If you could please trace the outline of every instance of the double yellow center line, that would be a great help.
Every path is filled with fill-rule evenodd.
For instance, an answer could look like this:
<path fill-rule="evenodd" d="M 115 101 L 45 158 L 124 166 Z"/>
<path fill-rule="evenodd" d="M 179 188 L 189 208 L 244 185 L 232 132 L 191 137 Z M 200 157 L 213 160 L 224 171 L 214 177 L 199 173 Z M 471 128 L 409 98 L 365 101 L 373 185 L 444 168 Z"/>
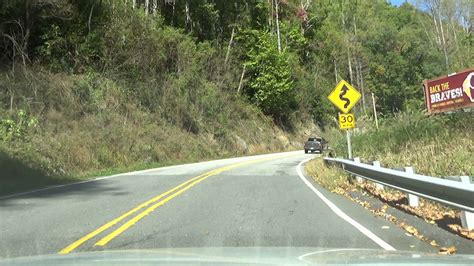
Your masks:
<path fill-rule="evenodd" d="M 162 205 L 181 194 L 195 185 L 201 182 L 207 178 L 240 166 L 285 157 L 287 156 L 280 156 L 276 157 L 272 157 L 247 161 L 226 166 L 213 170 L 195 177 L 149 200 L 144 202 L 120 216 L 105 224 L 95 230 L 72 243 L 58 252 L 58 254 L 68 254 L 92 238 L 100 234 L 106 230 L 117 224 L 126 218 L 136 213 L 145 208 L 147 208 L 141 212 L 120 226 L 120 227 L 96 242 L 94 246 L 104 246 L 146 216 Z"/>

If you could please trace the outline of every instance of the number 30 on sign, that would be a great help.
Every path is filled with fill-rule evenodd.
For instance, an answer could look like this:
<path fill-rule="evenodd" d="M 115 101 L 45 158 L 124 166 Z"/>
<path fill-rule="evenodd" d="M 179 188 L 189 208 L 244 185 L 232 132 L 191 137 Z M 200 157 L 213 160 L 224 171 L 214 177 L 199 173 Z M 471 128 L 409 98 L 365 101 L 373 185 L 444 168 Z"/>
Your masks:
<path fill-rule="evenodd" d="M 355 116 L 353 113 L 350 113 L 346 114 L 339 114 L 339 123 L 340 129 L 350 129 L 355 128 Z"/>

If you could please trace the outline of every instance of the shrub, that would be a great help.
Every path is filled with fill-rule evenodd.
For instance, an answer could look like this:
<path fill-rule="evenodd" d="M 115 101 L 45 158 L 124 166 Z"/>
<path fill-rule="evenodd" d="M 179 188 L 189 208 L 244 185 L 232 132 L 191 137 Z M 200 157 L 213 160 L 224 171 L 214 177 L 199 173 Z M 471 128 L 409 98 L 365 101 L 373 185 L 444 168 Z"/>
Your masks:
<path fill-rule="evenodd" d="M 0 119 L 0 139 L 7 142 L 10 141 L 23 139 L 27 137 L 29 133 L 32 133 L 36 128 L 38 124 L 38 120 L 34 117 L 30 116 L 27 111 L 23 110 L 19 110 L 14 117 L 10 118 L 6 118 Z"/>

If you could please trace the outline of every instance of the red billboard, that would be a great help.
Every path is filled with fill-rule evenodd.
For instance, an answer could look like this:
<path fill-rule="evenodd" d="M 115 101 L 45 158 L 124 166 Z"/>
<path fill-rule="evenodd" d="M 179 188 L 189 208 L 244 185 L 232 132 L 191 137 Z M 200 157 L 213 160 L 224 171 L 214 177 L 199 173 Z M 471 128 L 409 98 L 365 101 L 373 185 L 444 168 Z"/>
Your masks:
<path fill-rule="evenodd" d="M 461 109 L 474 107 L 474 67 L 455 74 L 424 81 L 424 89 L 425 101 L 427 108 L 430 113 L 437 113 Z"/>

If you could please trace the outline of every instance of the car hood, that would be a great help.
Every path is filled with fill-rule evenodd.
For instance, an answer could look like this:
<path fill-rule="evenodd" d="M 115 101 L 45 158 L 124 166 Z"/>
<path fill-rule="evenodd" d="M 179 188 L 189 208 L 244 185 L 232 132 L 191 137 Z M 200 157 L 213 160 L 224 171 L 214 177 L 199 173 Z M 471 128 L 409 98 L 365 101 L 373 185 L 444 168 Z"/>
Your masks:
<path fill-rule="evenodd" d="M 262 264 L 275 265 L 340 264 L 353 264 L 357 265 L 372 264 L 415 264 L 422 263 L 426 265 L 433 264 L 447 264 L 474 265 L 474 255 L 439 255 L 432 253 L 374 250 L 370 249 L 327 249 L 283 247 L 264 247 L 246 248 L 231 247 L 227 248 L 173 248 L 146 250 L 127 250 L 84 252 L 65 255 L 45 255 L 7 259 L 0 260 L 0 265 L 60 265 L 64 264 L 85 265 L 115 265 L 120 264 L 159 265 L 180 265 L 184 264 L 219 265 L 235 264 L 256 265 Z"/>

